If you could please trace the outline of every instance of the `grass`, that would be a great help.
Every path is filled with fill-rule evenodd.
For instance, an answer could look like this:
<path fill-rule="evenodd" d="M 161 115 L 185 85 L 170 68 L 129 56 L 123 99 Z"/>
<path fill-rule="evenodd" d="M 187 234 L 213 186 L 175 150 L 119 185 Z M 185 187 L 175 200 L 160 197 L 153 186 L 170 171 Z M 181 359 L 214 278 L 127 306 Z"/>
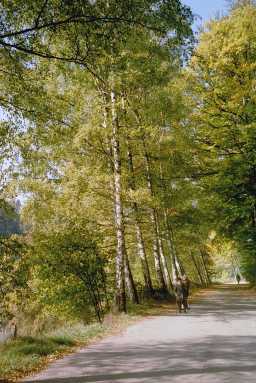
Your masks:
<path fill-rule="evenodd" d="M 0 345 L 0 382 L 12 382 L 32 373 L 39 371 L 45 367 L 50 362 L 63 356 L 68 353 L 74 351 L 77 347 L 86 345 L 107 335 L 119 332 L 137 319 L 136 315 L 133 314 L 129 315 L 108 315 L 103 325 L 96 323 L 88 325 L 79 324 L 71 324 L 39 337 L 19 337 L 16 339 L 10 340 Z"/>
<path fill-rule="evenodd" d="M 3 380 L 10 381 L 14 381 L 21 377 L 41 369 L 52 360 L 56 359 L 67 353 L 72 351 L 76 347 L 80 345 L 89 343 L 89 341 L 94 340 L 106 334 L 108 330 L 108 326 L 97 324 L 86 326 L 78 324 L 73 326 L 67 326 L 45 336 L 41 337 L 21 337 L 6 342 L 0 346 L 0 382 Z"/>
<path fill-rule="evenodd" d="M 66 345 L 60 342 L 56 342 L 52 339 L 45 339 L 25 337 L 20 338 L 7 342 L 0 347 L 0 375 L 1 379 L 11 379 L 17 378 L 21 376 L 27 372 L 34 371 L 38 367 L 40 367 L 47 356 L 52 355 L 58 351 L 65 349 Z"/>
<path fill-rule="evenodd" d="M 157 302 L 153 300 L 149 300 L 139 305 L 130 305 L 128 308 L 129 314 L 114 315 L 112 314 L 107 315 L 102 325 L 95 323 L 90 325 L 76 324 L 70 324 L 39 337 L 20 337 L 14 340 L 8 341 L 0 346 L 0 382 L 12 382 L 30 374 L 41 370 L 50 362 L 63 356 L 68 353 L 73 352 L 77 347 L 86 345 L 92 342 L 114 333 L 119 333 L 129 325 L 142 318 L 164 314 L 171 314 L 175 313 L 175 305 L 165 301 Z"/>

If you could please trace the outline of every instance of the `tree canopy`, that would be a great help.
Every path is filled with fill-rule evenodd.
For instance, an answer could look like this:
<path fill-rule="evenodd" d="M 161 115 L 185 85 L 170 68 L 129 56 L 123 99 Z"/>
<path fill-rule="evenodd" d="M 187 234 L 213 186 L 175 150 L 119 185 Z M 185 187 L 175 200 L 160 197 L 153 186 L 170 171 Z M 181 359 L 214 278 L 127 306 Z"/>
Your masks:
<path fill-rule="evenodd" d="M 2 231 L 1 239 L 3 248 L 0 272 L 0 289 L 4 295 L 2 315 L 34 318 L 51 316 L 89 321 L 94 317 L 101 321 L 105 313 L 115 306 L 118 311 L 127 311 L 127 302 L 139 303 L 145 298 L 172 299 L 174 282 L 185 273 L 194 284 L 206 286 L 221 275 L 230 278 L 239 271 L 248 281 L 255 282 L 256 268 L 254 251 L 256 215 L 254 142 L 255 138 L 255 25 L 256 9 L 253 2 L 235 2 L 226 16 L 208 23 L 196 44 L 192 30 L 193 16 L 191 10 L 178 0 L 82 1 L 17 1 L 2 1 L 0 18 L 1 84 L 0 170 L 1 206 L 8 206 L 16 196 L 22 200 L 21 218 L 22 230 L 15 235 L 10 231 Z M 21 298 L 26 305 L 18 304 Z"/>

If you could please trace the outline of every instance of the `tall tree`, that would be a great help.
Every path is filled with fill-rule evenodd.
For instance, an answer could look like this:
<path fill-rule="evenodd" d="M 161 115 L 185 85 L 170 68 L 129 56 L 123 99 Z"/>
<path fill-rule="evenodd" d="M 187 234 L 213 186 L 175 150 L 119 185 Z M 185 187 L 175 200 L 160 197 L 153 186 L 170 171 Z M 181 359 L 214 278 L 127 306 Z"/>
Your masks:
<path fill-rule="evenodd" d="M 256 9 L 252 2 L 240 2 L 227 17 L 210 23 L 207 30 L 201 35 L 201 40 L 192 60 L 191 68 L 193 77 L 194 95 L 196 102 L 193 117 L 196 124 L 196 139 L 200 146 L 201 158 L 204 152 L 204 167 L 213 172 L 209 183 L 211 192 L 215 192 L 214 207 L 218 213 L 218 220 L 222 229 L 232 239 L 236 239 L 243 257 L 245 269 L 249 278 L 254 279 L 255 275 L 254 249 L 256 216 L 255 211 L 256 202 L 255 183 L 255 112 L 254 77 L 256 52 L 254 43 L 256 34 L 255 22 Z"/>

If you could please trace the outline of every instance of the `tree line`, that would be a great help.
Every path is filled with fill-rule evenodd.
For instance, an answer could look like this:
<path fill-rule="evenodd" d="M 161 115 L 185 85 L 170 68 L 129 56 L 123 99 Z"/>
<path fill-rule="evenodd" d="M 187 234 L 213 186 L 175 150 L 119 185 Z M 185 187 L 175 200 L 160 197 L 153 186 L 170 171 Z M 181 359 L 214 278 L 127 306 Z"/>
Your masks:
<path fill-rule="evenodd" d="M 0 20 L 1 78 L 1 180 L 2 204 L 18 194 L 23 199 L 22 218 L 24 230 L 23 235 L 2 237 L 1 265 L 11 265 L 1 271 L 2 315 L 24 318 L 49 318 L 49 315 L 87 320 L 94 315 L 101 321 L 105 312 L 114 305 L 119 312 L 126 312 L 129 302 L 138 303 L 145 298 L 164 299 L 172 298 L 175 279 L 186 273 L 196 283 L 207 286 L 214 275 L 213 257 L 215 242 L 231 241 L 239 252 L 246 276 L 253 281 L 254 201 L 253 179 L 255 28 L 252 22 L 256 11 L 253 2 L 241 2 L 233 4 L 227 16 L 210 22 L 196 44 L 192 29 L 194 17 L 190 9 L 178 0 L 82 1 L 18 1 L 3 1 Z"/>

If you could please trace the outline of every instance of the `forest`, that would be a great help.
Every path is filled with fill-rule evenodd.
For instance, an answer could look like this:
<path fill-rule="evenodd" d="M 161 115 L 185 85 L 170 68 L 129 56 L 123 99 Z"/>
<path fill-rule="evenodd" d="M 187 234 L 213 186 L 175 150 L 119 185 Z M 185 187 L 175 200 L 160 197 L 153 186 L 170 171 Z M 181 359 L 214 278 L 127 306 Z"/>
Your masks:
<path fill-rule="evenodd" d="M 102 322 L 108 312 L 127 312 L 132 305 L 151 300 L 173 300 L 173 285 L 178 277 L 186 274 L 194 285 L 205 287 L 218 280 L 232 280 L 238 271 L 251 285 L 256 282 L 256 44 L 256 7 L 254 1 L 229 1 L 226 14 L 209 21 L 198 35 L 193 28 L 195 17 L 189 7 L 179 0 L 26 0 L 2 0 L 0 6 L 0 82 L 0 210 L 1 214 L 0 257 L 0 321 L 3 326 L 14 318 L 21 335 L 29 328 L 40 332 L 50 324 L 56 326 L 62 321 Z"/>

